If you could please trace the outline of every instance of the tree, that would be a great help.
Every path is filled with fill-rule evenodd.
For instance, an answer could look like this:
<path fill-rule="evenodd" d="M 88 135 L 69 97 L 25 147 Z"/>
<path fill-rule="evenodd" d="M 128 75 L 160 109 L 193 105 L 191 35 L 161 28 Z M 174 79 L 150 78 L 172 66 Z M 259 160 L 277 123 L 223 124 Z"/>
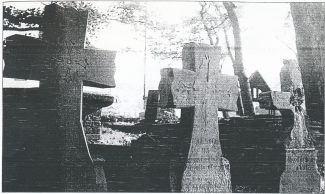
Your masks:
<path fill-rule="evenodd" d="M 217 2 L 200 2 L 201 9 L 198 17 L 194 17 L 190 22 L 194 27 L 195 29 L 199 29 L 199 25 L 203 27 L 200 29 L 205 31 L 209 40 L 209 44 L 217 46 L 219 43 L 222 32 L 225 38 L 226 51 L 222 51 L 224 56 L 228 56 L 231 60 L 233 65 L 234 73 L 239 78 L 239 82 L 241 90 L 240 96 L 243 101 L 238 103 L 239 111 L 241 115 L 254 115 L 254 109 L 251 95 L 250 90 L 250 85 L 244 71 L 243 61 L 241 40 L 240 33 L 240 28 L 236 12 L 235 11 L 236 6 L 231 2 L 225 2 L 221 3 Z M 234 40 L 234 54 L 231 48 L 232 47 L 228 36 L 228 31 L 232 29 Z"/>
<path fill-rule="evenodd" d="M 291 3 L 291 12 L 296 35 L 296 43 L 298 59 L 298 63 L 301 70 L 303 86 L 304 86 L 306 105 L 307 113 L 311 120 L 315 120 L 324 122 L 324 78 L 325 56 L 325 3 Z"/>
<path fill-rule="evenodd" d="M 24 31 L 35 30 L 39 30 L 42 22 L 42 18 L 43 14 L 41 9 L 32 8 L 25 10 L 19 10 L 12 6 L 3 6 L 3 30 L 11 30 Z"/>
<path fill-rule="evenodd" d="M 143 25 L 145 20 L 145 15 L 144 8 L 142 4 L 138 2 L 122 2 L 124 1 L 116 2 L 111 2 L 107 3 L 107 8 L 103 11 L 99 11 L 98 7 L 95 2 L 73 1 L 53 1 L 50 3 L 55 3 L 60 5 L 64 7 L 72 7 L 78 10 L 87 10 L 89 13 L 87 31 L 89 36 L 85 38 L 87 38 L 86 43 L 90 44 L 89 40 L 95 37 L 97 31 L 106 27 L 110 24 L 110 22 L 114 21 L 126 24 L 133 24 L 136 28 L 138 24 L 139 25 Z M 3 20 L 4 18 L 3 26 L 3 30 L 28 31 L 33 30 L 37 30 L 42 31 L 43 21 L 43 10 L 40 8 L 32 8 L 25 10 L 19 10 L 13 6 L 9 6 L 3 5 Z"/>
<path fill-rule="evenodd" d="M 252 101 L 252 99 L 250 91 L 250 85 L 247 76 L 245 75 L 243 63 L 242 51 L 242 47 L 240 33 L 240 29 L 238 19 L 235 11 L 233 10 L 237 7 L 231 2 L 223 2 L 224 7 L 227 11 L 230 22 L 231 22 L 234 39 L 234 44 L 235 54 L 233 66 L 234 70 L 234 74 L 238 76 L 241 90 L 241 95 L 245 112 L 243 113 L 246 115 L 254 115 L 254 109 Z"/>

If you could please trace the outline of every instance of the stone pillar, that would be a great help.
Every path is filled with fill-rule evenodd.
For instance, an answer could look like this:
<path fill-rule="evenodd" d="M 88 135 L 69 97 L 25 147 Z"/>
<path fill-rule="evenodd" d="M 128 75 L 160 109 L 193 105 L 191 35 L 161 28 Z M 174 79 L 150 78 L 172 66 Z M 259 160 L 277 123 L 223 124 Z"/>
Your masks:
<path fill-rule="evenodd" d="M 281 89 L 291 93 L 290 102 L 293 114 L 293 127 L 290 134 L 290 140 L 286 148 L 286 161 L 285 170 L 281 176 L 280 181 L 280 193 L 320 193 L 320 175 L 317 169 L 317 152 L 314 146 L 308 129 L 306 125 L 306 115 L 304 101 L 304 93 L 301 78 L 301 76 L 298 65 L 292 61 L 289 60 L 284 62 L 284 66 L 281 71 Z"/>

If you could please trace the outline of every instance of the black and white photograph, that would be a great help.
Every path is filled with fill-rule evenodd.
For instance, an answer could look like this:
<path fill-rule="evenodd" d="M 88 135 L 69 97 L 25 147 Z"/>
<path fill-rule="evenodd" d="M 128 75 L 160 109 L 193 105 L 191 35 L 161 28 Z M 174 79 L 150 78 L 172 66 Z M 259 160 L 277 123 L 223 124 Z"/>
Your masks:
<path fill-rule="evenodd" d="M 195 1 L 112 0 L 88 1 L 39 1 L 2 1 L 2 20 L 2 117 L 1 149 L 2 157 L 1 192 L 63 192 L 188 193 L 324 193 L 324 85 L 325 63 L 325 1 L 306 2 L 296 1 Z"/>

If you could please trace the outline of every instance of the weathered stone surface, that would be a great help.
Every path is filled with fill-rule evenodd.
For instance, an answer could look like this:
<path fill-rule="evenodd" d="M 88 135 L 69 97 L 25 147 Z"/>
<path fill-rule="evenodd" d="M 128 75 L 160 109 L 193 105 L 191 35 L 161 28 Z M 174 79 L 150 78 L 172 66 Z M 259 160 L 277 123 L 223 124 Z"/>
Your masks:
<path fill-rule="evenodd" d="M 291 140 L 288 146 L 287 146 L 290 150 L 290 148 L 294 149 L 305 148 L 314 148 L 309 132 L 307 128 L 305 119 L 305 115 L 304 113 L 300 111 L 294 110 L 294 122 L 293 127 L 290 134 L 290 138 Z"/>
<path fill-rule="evenodd" d="M 182 192 L 231 192 L 230 167 L 229 163 L 222 155 L 219 137 L 218 124 L 218 111 L 219 101 L 225 103 L 221 106 L 225 109 L 230 110 L 235 109 L 238 95 L 238 82 L 236 77 L 220 75 L 219 61 L 220 53 L 219 48 L 201 44 L 188 43 L 183 47 L 183 70 L 169 68 L 161 70 L 161 81 L 159 87 L 161 96 L 159 105 L 163 107 L 170 107 L 183 108 L 194 107 L 194 115 L 192 137 L 187 162 L 182 181 Z"/>
<path fill-rule="evenodd" d="M 320 120 L 324 125 L 324 87 L 325 69 L 324 71 L 325 63 L 325 40 L 324 42 L 325 32 L 324 30 L 325 26 L 325 4 L 322 2 L 292 2 L 290 4 L 292 17 L 295 30 L 298 63 L 301 70 L 305 93 L 306 93 L 306 103 L 308 116 L 313 120 Z"/>
<path fill-rule="evenodd" d="M 281 69 L 280 75 L 281 83 L 281 91 L 284 92 L 292 92 L 298 88 L 303 88 L 303 84 L 302 81 L 300 68 L 295 60 L 283 60 L 284 65 Z M 305 104 L 304 102 L 301 106 L 305 109 Z"/>
<path fill-rule="evenodd" d="M 260 93 L 259 98 L 258 100 L 260 104 L 260 108 L 271 109 L 276 110 L 274 109 L 281 110 L 289 110 L 293 108 L 290 103 L 290 96 L 291 96 L 290 92 L 268 91 L 270 92 L 266 92 Z"/>
<path fill-rule="evenodd" d="M 294 60 L 283 60 L 283 62 L 284 66 L 281 69 L 280 75 L 281 83 L 281 91 L 286 92 L 290 92 L 298 88 L 303 88 L 302 80 L 301 75 L 300 69 L 296 61 Z"/>
<path fill-rule="evenodd" d="M 159 90 L 149 90 L 148 92 L 148 96 L 147 101 L 145 115 L 145 121 L 151 123 L 155 122 L 155 121 L 157 118 L 158 109 L 159 95 Z"/>
<path fill-rule="evenodd" d="M 289 143 L 286 145 L 286 167 L 280 179 L 280 192 L 291 193 L 320 193 L 320 176 L 317 170 L 316 160 L 317 158 L 317 153 L 314 146 L 306 124 L 306 115 L 304 101 L 304 92 L 299 68 L 295 62 L 291 60 L 284 60 L 284 66 L 281 70 L 281 88 L 282 92 L 271 91 L 260 94 L 259 98 L 260 106 L 263 108 L 275 110 L 275 109 L 282 110 L 283 119 L 290 119 L 288 115 L 293 114 L 293 125 L 291 130 Z"/>
<path fill-rule="evenodd" d="M 101 127 L 101 110 L 97 110 L 97 111 L 92 113 L 85 116 L 83 120 L 83 128 L 84 126 L 87 141 L 90 142 L 96 141 L 100 139 L 100 135 L 102 134 Z"/>
<path fill-rule="evenodd" d="M 320 193 L 320 176 L 317 170 L 316 160 L 317 156 L 317 151 L 313 148 L 306 148 L 304 149 L 286 149 L 286 165 L 285 170 L 281 176 L 280 183 L 280 193 Z"/>
<path fill-rule="evenodd" d="M 217 77 L 216 85 L 217 105 L 219 110 L 230 111 L 237 111 L 238 109 L 237 105 L 238 95 L 238 91 L 239 87 L 238 80 L 236 77 L 228 75 L 218 74 Z"/>
<path fill-rule="evenodd" d="M 195 72 L 184 69 L 183 70 L 170 68 L 166 68 L 161 70 L 161 80 L 159 86 L 160 95 L 159 106 L 162 107 L 166 107 L 183 108 L 195 106 L 195 99 L 200 97 L 199 96 L 191 95 L 194 91 L 198 90 L 197 88 L 193 88 L 195 83 L 195 79 L 197 76 Z M 215 74 L 216 77 L 215 84 L 213 87 L 217 107 L 221 110 L 230 110 L 237 111 L 236 103 L 238 98 L 238 79 L 233 76 L 219 74 L 217 75 Z"/>
<path fill-rule="evenodd" d="M 290 140 L 288 145 L 286 145 L 286 167 L 280 179 L 280 192 L 299 193 L 316 193 L 320 192 L 320 176 L 317 170 L 316 159 L 317 161 L 317 152 L 314 147 L 309 131 L 306 125 L 306 118 L 304 93 L 300 70 L 296 62 L 292 60 L 284 60 L 284 66 L 281 70 L 281 90 L 285 92 L 290 92 L 290 96 L 289 100 L 292 113 L 293 111 L 293 127 L 290 134 Z"/>
<path fill-rule="evenodd" d="M 53 111 L 53 116 L 49 117 L 49 122 L 42 127 L 46 129 L 48 134 L 53 133 L 60 134 L 55 137 L 57 142 L 55 145 L 45 141 L 39 146 L 55 150 L 60 153 L 54 157 L 38 159 L 43 156 L 36 156 L 32 160 L 36 163 L 45 161 L 49 165 L 53 163 L 60 163 L 61 173 L 55 183 L 60 181 L 60 186 L 56 187 L 53 191 L 97 191 L 96 180 L 96 175 L 93 162 L 89 153 L 81 120 L 82 104 L 82 86 L 86 85 L 90 86 L 106 88 L 115 86 L 114 77 L 115 68 L 114 64 L 115 52 L 84 49 L 84 45 L 88 11 L 78 11 L 72 8 L 63 8 L 55 4 L 46 6 L 44 14 L 44 32 L 42 35 L 42 40 L 16 35 L 7 38 L 7 43 L 4 52 L 4 58 L 6 66 L 3 75 L 7 77 L 40 80 L 40 89 L 45 102 L 41 105 L 41 109 L 49 110 Z M 39 183 L 34 182 L 34 184 L 43 184 Z"/>
<path fill-rule="evenodd" d="M 87 115 L 95 112 L 100 109 L 104 107 L 110 106 L 114 101 L 114 97 L 108 94 L 100 93 L 96 93 L 85 91 L 83 91 L 83 118 Z"/>

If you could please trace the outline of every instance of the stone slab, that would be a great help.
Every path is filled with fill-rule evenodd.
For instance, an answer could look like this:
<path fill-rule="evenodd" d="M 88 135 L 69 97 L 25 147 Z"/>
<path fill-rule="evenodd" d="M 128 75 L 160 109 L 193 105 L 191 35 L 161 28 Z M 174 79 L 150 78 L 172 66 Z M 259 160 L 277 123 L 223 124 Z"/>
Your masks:
<path fill-rule="evenodd" d="M 269 109 L 285 110 L 292 109 L 293 107 L 290 103 L 290 96 L 291 96 L 290 92 L 268 91 L 270 92 L 266 92 L 260 93 L 258 100 L 258 101 L 260 104 L 260 108 Z"/>
<path fill-rule="evenodd" d="M 317 166 L 316 162 L 317 158 L 317 151 L 313 148 L 305 149 L 286 149 L 286 165 L 285 170 L 281 176 L 280 183 L 280 193 L 320 193 L 320 182 L 321 176 L 317 170 Z"/>

